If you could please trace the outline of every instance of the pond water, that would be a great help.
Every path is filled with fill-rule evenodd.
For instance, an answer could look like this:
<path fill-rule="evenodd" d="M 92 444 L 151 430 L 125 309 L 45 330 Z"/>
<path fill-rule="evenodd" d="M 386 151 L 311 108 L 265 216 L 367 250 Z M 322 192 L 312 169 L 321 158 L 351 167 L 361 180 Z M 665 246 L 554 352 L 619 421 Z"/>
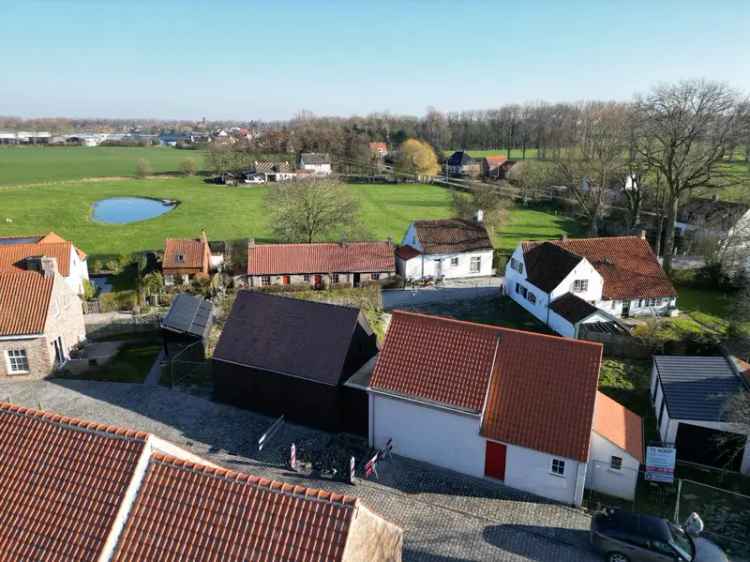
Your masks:
<path fill-rule="evenodd" d="M 177 202 L 173 201 L 155 199 L 140 197 L 116 197 L 96 201 L 92 207 L 92 216 L 95 221 L 112 224 L 126 224 L 141 221 L 162 215 L 176 208 Z"/>

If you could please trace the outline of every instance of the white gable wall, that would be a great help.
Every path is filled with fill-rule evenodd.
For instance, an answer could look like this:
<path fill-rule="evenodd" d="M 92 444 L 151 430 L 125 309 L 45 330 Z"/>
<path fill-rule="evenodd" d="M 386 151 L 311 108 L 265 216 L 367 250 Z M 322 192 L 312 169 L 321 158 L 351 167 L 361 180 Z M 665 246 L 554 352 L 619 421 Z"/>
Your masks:
<path fill-rule="evenodd" d="M 69 274 L 64 278 L 69 287 L 78 295 L 83 294 L 83 279 L 88 280 L 89 278 L 87 263 L 87 260 L 81 260 L 74 247 L 71 244 L 71 254 L 69 258 Z"/>
<path fill-rule="evenodd" d="M 549 327 L 562 336 L 567 337 L 575 338 L 579 335 L 577 333 L 579 325 L 581 324 L 597 322 L 609 322 L 611 319 L 601 312 L 595 312 L 591 315 L 575 325 L 555 312 L 554 310 L 550 309 L 548 323 Z"/>
<path fill-rule="evenodd" d="M 487 439 L 480 435 L 481 420 L 479 415 L 468 414 L 438 406 L 431 406 L 410 400 L 369 392 L 370 407 L 369 440 L 371 447 L 382 448 L 392 438 L 393 453 L 483 479 Z M 506 468 L 504 484 L 522 490 L 568 504 L 581 505 L 587 464 L 510 444 L 506 444 Z M 551 473 L 552 458 L 559 458 L 565 461 L 565 475 L 561 476 Z"/>
<path fill-rule="evenodd" d="M 588 469 L 586 480 L 586 488 L 591 489 L 609 495 L 629 500 L 634 500 L 640 462 L 626 451 L 592 430 Z M 611 468 L 611 460 L 613 456 L 621 457 L 622 461 L 622 469 L 618 470 Z"/>

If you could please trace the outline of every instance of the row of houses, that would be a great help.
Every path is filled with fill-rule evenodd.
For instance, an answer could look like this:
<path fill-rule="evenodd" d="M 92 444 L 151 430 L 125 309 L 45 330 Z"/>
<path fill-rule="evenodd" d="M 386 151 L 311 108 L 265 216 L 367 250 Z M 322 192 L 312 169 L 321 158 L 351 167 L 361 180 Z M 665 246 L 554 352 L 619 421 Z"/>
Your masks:
<path fill-rule="evenodd" d="M 456 151 L 445 161 L 443 166 L 446 175 L 462 177 L 482 177 L 492 179 L 504 179 L 515 163 L 515 162 L 502 155 L 492 155 L 479 158 L 472 157 L 467 151 Z"/>

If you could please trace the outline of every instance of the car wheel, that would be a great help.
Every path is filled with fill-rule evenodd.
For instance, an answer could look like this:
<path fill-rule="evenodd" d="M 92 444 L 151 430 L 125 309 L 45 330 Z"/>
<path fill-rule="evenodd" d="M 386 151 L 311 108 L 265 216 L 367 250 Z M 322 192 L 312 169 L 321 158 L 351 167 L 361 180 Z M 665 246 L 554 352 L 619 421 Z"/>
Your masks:
<path fill-rule="evenodd" d="M 606 558 L 607 562 L 630 562 L 629 558 L 625 555 L 621 553 L 617 552 L 608 553 Z"/>

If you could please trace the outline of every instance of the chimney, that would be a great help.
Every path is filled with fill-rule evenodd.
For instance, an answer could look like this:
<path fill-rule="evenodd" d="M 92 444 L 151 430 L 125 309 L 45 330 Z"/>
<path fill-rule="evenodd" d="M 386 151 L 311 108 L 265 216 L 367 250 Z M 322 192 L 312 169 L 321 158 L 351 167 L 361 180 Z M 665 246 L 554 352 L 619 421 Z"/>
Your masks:
<path fill-rule="evenodd" d="M 475 214 L 475 221 L 478 223 L 482 223 L 483 221 L 483 219 L 484 213 L 482 209 L 478 209 Z"/>
<path fill-rule="evenodd" d="M 254 238 L 250 238 L 249 240 L 248 238 L 248 247 L 253 247 L 257 244 L 256 243 Z"/>
<path fill-rule="evenodd" d="M 564 242 L 566 242 L 568 239 L 567 233 L 564 233 L 560 236 L 560 240 Z"/>
<path fill-rule="evenodd" d="M 41 261 L 41 271 L 46 279 L 47 278 L 54 277 L 58 272 L 57 260 L 55 257 L 43 256 L 40 261 Z"/>
<path fill-rule="evenodd" d="M 644 229 L 643 228 L 640 232 L 640 239 L 645 240 L 646 240 L 647 231 Z"/>

